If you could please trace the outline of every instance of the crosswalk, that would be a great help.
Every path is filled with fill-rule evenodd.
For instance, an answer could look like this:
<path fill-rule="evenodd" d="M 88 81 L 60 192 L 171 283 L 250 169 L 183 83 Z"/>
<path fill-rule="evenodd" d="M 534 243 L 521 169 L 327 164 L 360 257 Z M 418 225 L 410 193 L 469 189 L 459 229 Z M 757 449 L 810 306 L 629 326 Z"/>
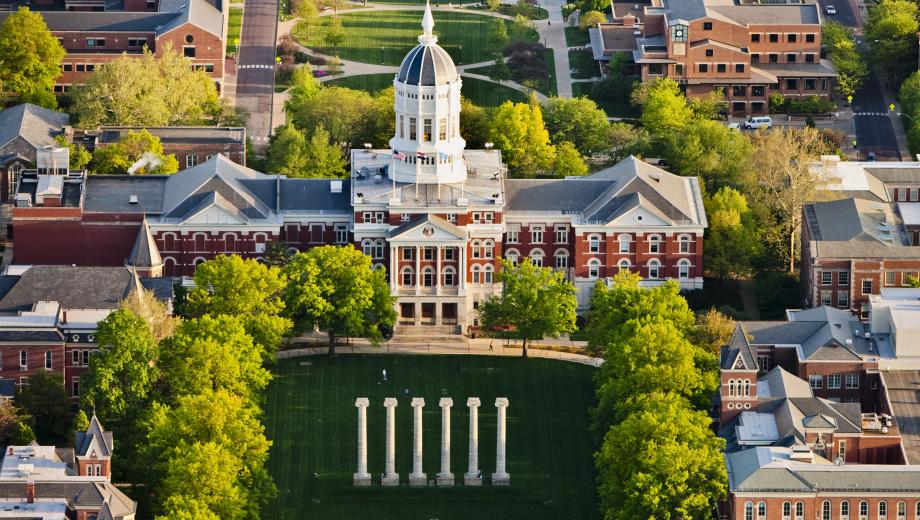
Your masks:
<path fill-rule="evenodd" d="M 239 64 L 238 69 L 273 69 L 275 65 L 255 64 L 248 64 L 246 65 L 240 65 Z"/>
<path fill-rule="evenodd" d="M 853 114 L 856 116 L 882 116 L 886 117 L 890 114 L 887 112 L 857 112 Z"/>

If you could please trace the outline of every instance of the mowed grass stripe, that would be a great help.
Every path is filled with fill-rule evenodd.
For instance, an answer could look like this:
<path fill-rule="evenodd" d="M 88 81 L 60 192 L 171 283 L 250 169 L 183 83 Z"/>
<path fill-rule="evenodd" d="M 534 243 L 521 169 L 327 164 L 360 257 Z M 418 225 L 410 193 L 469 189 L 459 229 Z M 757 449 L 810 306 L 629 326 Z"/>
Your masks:
<path fill-rule="evenodd" d="M 279 488 L 279 499 L 265 510 L 264 518 L 316 518 L 325 520 L 361 518 L 400 519 L 521 518 L 598 519 L 587 419 L 593 397 L 592 368 L 552 360 L 450 356 L 399 356 L 367 355 L 330 358 L 301 358 L 278 362 L 266 405 L 267 433 L 274 441 L 269 468 Z M 355 489 L 350 482 L 356 463 L 356 396 L 366 396 L 372 401 L 368 414 L 369 470 L 377 482 L 384 467 L 385 411 L 383 397 L 397 396 L 397 469 L 406 483 L 412 464 L 412 409 L 403 392 L 408 387 L 411 397 L 424 397 L 424 471 L 434 480 L 440 464 L 440 398 L 444 392 L 455 400 L 452 415 L 452 470 L 460 484 L 467 467 L 468 421 L 467 397 L 476 396 L 482 400 L 479 419 L 480 467 L 486 480 L 495 468 L 495 397 L 508 396 L 508 469 L 512 476 L 512 486 L 444 489 L 383 488 Z M 382 381 L 381 370 L 387 368 L 389 381 Z"/>

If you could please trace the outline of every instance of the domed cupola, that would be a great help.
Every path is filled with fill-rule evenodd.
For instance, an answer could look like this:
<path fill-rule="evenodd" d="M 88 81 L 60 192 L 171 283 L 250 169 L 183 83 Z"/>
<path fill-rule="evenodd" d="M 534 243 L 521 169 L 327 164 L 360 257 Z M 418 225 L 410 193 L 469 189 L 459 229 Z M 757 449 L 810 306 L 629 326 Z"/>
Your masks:
<path fill-rule="evenodd" d="M 423 34 L 418 37 L 419 44 L 406 55 L 394 79 L 396 126 L 395 136 L 390 140 L 394 160 L 392 166 L 394 179 L 399 182 L 422 183 L 459 183 L 467 177 L 464 156 L 465 142 L 459 132 L 460 96 L 462 81 L 452 59 L 444 49 L 437 45 L 437 38 L 433 33 L 434 21 L 430 7 L 427 4 L 422 21 Z"/>

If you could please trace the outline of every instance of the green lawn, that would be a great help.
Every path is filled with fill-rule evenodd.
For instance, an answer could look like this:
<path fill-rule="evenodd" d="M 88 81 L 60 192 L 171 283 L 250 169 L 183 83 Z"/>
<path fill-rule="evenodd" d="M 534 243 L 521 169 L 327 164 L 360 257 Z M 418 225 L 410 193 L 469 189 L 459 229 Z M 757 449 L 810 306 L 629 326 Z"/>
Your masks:
<path fill-rule="evenodd" d="M 399 65 L 409 50 L 417 44 L 417 38 L 421 31 L 420 26 L 422 11 L 378 11 L 369 12 L 345 13 L 340 15 L 345 31 L 343 43 L 336 48 L 341 59 L 375 64 Z M 469 13 L 437 11 L 435 15 L 435 32 L 439 38 L 439 43 L 451 56 L 457 65 L 491 60 L 498 49 L 488 41 L 489 27 L 493 20 L 491 17 Z M 311 35 L 293 34 L 302 44 L 328 54 L 335 52 L 324 40 L 325 28 L 313 30 Z M 329 17 L 322 17 L 323 23 L 328 24 Z"/>
<path fill-rule="evenodd" d="M 228 21 L 228 31 L 226 47 L 226 54 L 236 54 L 238 51 L 241 32 L 243 13 L 243 9 L 236 7 L 230 7 Z"/>
<path fill-rule="evenodd" d="M 277 520 L 312 518 L 325 520 L 384 519 L 462 520 L 569 519 L 588 520 L 599 519 L 592 461 L 592 443 L 587 431 L 589 407 L 593 404 L 593 368 L 553 360 L 465 356 L 372 355 L 298 358 L 278 362 L 265 407 L 266 434 L 274 441 L 268 467 L 279 489 L 278 499 L 263 510 L 263 518 Z M 439 469 L 440 429 L 439 399 L 444 396 L 453 397 L 451 468 L 460 484 L 452 488 L 411 488 L 405 484 L 411 471 L 412 408 L 402 392 L 408 387 L 411 396 L 424 398 L 424 469 L 432 480 Z M 511 487 L 466 487 L 461 484 L 468 457 L 468 397 L 480 397 L 482 405 L 479 411 L 480 466 L 485 482 L 495 467 L 495 397 L 507 397 L 510 402 L 507 421 L 507 464 Z M 384 460 L 385 397 L 399 397 L 396 413 L 396 468 L 404 484 L 396 488 L 381 488 L 378 483 Z M 376 484 L 371 488 L 353 488 L 352 475 L 356 467 L 356 397 L 368 397 L 368 466 Z M 390 380 L 382 383 L 381 370 L 386 369 Z"/>
<path fill-rule="evenodd" d="M 509 100 L 515 102 L 524 102 L 527 98 L 524 93 L 506 86 L 494 82 L 467 77 L 462 77 L 462 95 L 466 97 L 478 105 L 484 107 L 494 107 L 500 105 L 504 102 Z"/>
<path fill-rule="evenodd" d="M 545 20 L 550 16 L 547 10 L 532 4 L 524 15 L 533 20 Z M 519 11 L 517 5 L 507 4 L 501 4 L 498 9 L 498 13 L 513 17 L 517 15 Z M 487 7 L 472 8 L 476 10 L 488 11 Z"/>
<path fill-rule="evenodd" d="M 591 51 L 586 50 L 584 51 L 570 51 L 568 54 L 570 63 L 570 67 L 574 72 L 570 73 L 573 79 L 588 79 L 600 76 L 600 69 L 597 61 L 594 60 Z"/>
<path fill-rule="evenodd" d="M 324 82 L 325 85 L 336 86 L 365 91 L 373 93 L 384 89 L 393 86 L 394 74 L 388 73 L 382 73 L 380 74 L 373 74 L 353 76 L 349 76 Z"/>
<path fill-rule="evenodd" d="M 638 107 L 633 106 L 628 99 L 617 100 L 607 99 L 601 99 L 594 95 L 594 84 L 591 82 L 572 82 L 573 97 L 579 97 L 584 96 L 594 100 L 600 108 L 604 110 L 609 117 L 634 118 L 641 116 L 641 112 Z"/>
<path fill-rule="evenodd" d="M 572 47 L 590 43 L 589 35 L 587 30 L 583 30 L 578 27 L 567 26 L 565 29 L 566 42 L 567 46 Z"/>

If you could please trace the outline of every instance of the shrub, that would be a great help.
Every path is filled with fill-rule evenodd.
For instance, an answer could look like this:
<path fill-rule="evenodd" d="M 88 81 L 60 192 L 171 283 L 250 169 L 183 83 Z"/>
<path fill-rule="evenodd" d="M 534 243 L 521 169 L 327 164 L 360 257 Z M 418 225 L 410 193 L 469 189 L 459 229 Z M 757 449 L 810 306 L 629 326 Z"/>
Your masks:
<path fill-rule="evenodd" d="M 512 79 L 522 84 L 525 80 L 535 80 L 542 81 L 548 78 L 545 60 L 545 47 L 538 43 L 516 42 L 507 46 L 502 52 L 507 59 L 507 65 L 511 72 Z"/>

